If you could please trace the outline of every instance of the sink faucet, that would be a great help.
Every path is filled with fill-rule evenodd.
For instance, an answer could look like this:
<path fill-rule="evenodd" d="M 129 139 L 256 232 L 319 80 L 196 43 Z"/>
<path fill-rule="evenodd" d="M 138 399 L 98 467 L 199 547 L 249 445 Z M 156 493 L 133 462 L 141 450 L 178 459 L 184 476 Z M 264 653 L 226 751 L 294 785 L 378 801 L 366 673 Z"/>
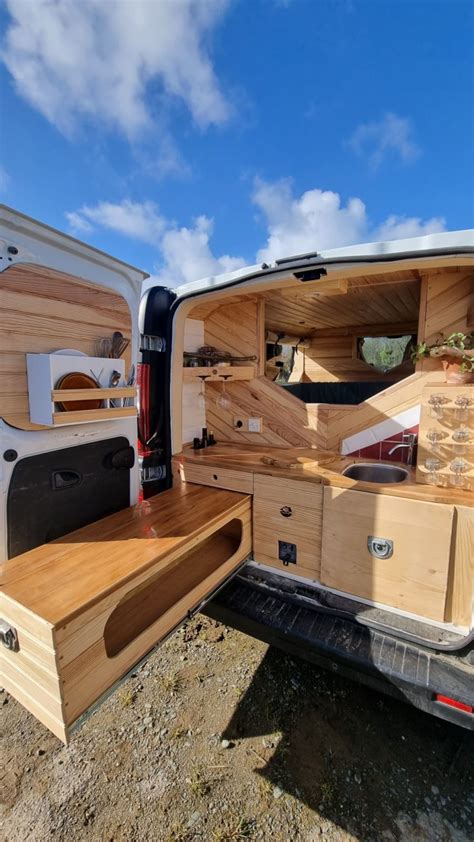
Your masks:
<path fill-rule="evenodd" d="M 403 442 L 395 445 L 388 453 L 389 457 L 391 455 L 399 449 L 406 448 L 407 450 L 407 454 L 406 465 L 413 465 L 413 461 L 414 449 L 417 442 L 417 435 L 413 433 L 404 433 L 402 437 L 403 438 Z"/>

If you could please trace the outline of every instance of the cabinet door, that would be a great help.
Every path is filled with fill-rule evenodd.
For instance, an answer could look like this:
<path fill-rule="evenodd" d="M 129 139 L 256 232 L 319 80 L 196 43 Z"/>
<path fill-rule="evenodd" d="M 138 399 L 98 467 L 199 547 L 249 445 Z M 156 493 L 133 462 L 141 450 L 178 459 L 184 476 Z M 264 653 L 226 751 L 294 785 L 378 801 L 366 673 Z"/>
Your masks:
<path fill-rule="evenodd" d="M 336 488 L 324 488 L 324 495 L 321 583 L 331 588 L 439 621 L 444 621 L 453 519 L 453 507 L 448 505 L 410 500 L 383 495 Z"/>
<path fill-rule="evenodd" d="M 321 554 L 322 490 L 322 485 L 265 476 L 256 476 L 254 490 L 254 557 L 256 561 L 312 580 L 319 579 Z"/>

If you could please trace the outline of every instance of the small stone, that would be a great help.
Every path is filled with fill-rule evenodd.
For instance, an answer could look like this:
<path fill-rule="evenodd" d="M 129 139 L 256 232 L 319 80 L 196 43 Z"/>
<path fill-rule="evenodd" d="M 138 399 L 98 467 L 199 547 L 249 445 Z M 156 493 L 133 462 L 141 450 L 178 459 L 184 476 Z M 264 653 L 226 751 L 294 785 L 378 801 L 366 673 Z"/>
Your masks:
<path fill-rule="evenodd" d="M 433 785 L 431 788 L 431 790 L 432 794 L 436 796 L 439 795 L 439 791 L 438 787 L 437 787 Z"/>
<path fill-rule="evenodd" d="M 41 748 L 37 750 L 37 756 L 42 756 L 46 753 L 44 749 Z"/>
<path fill-rule="evenodd" d="M 354 775 L 354 780 L 356 784 L 360 785 L 362 782 L 362 778 L 360 774 L 356 772 Z"/>
<path fill-rule="evenodd" d="M 186 827 L 190 828 L 194 826 L 199 820 L 201 818 L 201 814 L 199 811 L 195 811 L 190 817 L 186 825 Z"/>
<path fill-rule="evenodd" d="M 150 716 L 146 716 L 143 720 L 143 725 L 146 727 L 151 727 L 153 723 L 153 718 Z"/>
<path fill-rule="evenodd" d="M 275 800 L 279 799 L 283 794 L 283 790 L 279 786 L 275 786 L 273 789 L 273 796 Z"/>
<path fill-rule="evenodd" d="M 231 743 L 230 741 L 226 739 L 222 739 L 220 743 L 222 749 L 228 749 L 231 747 Z"/>

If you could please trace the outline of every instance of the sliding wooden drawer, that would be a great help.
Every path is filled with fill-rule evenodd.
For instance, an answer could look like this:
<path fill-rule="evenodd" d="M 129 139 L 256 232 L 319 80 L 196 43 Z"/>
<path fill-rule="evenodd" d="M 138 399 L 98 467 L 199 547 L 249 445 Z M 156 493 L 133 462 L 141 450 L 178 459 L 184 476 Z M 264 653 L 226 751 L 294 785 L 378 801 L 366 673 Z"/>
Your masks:
<path fill-rule="evenodd" d="M 342 489 L 325 487 L 324 493 L 323 532 L 321 582 L 332 588 L 425 617 L 440 621 L 444 620 L 450 561 L 454 510 L 452 506 Z"/>
<path fill-rule="evenodd" d="M 116 514 L 2 564 L 2 593 L 0 597 L 0 616 L 11 629 L 12 649 L 0 647 L 2 682 L 6 689 L 61 739 L 67 742 L 71 726 L 142 658 L 241 565 L 251 552 L 251 498 L 232 492 L 182 484 L 140 505 Z"/>
<path fill-rule="evenodd" d="M 214 467 L 207 465 L 198 465 L 186 462 L 182 462 L 179 469 L 181 478 L 183 481 L 216 487 L 249 494 L 253 494 L 253 474 L 236 470 Z"/>
<path fill-rule="evenodd" d="M 310 579 L 319 579 L 320 572 L 322 525 L 322 485 L 258 475 L 255 478 L 253 511 L 254 533 L 254 557 L 257 562 Z"/>

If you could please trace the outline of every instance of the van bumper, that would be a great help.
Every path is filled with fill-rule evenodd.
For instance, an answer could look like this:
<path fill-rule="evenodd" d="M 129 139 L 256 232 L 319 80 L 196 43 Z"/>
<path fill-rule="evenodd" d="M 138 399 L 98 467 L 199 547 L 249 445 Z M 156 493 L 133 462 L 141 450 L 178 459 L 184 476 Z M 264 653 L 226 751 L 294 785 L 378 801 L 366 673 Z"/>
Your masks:
<path fill-rule="evenodd" d="M 469 730 L 474 730 L 474 714 L 438 701 L 437 694 L 468 705 L 474 705 L 474 663 L 470 663 L 465 650 L 460 653 L 441 653 L 406 642 L 395 635 L 383 634 L 354 620 L 339 617 L 336 612 L 323 612 L 282 592 L 268 591 L 247 578 L 244 573 L 233 578 L 202 610 L 209 617 L 324 668 L 342 675 Z"/>

